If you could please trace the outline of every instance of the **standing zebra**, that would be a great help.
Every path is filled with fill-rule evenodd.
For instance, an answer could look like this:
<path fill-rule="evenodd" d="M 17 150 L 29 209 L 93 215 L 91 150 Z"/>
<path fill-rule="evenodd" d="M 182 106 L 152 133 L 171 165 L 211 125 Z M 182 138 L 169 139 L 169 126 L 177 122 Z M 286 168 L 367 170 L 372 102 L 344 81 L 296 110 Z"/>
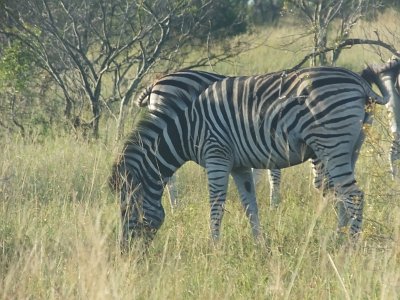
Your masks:
<path fill-rule="evenodd" d="M 375 83 L 383 94 L 389 96 L 389 101 L 386 106 L 390 114 L 391 130 L 393 136 L 390 154 L 390 159 L 392 175 L 393 179 L 400 177 L 398 166 L 400 158 L 400 97 L 399 93 L 400 67 L 400 62 L 396 59 L 391 59 L 385 64 L 373 64 L 364 69 L 361 76 L 371 83 Z"/>
<path fill-rule="evenodd" d="M 219 239 L 221 222 L 223 216 L 229 173 L 233 175 L 236 182 L 249 194 L 254 194 L 254 185 L 251 175 L 251 168 L 280 169 L 301 163 L 310 158 L 318 158 L 325 166 L 333 183 L 338 198 L 339 216 L 339 228 L 349 225 L 351 235 L 355 236 L 360 232 L 362 223 L 363 194 L 356 184 L 354 173 L 356 150 L 362 138 L 363 123 L 369 118 L 366 106 L 372 102 L 387 104 L 386 100 L 374 93 L 368 83 L 358 75 L 346 69 L 329 67 L 303 69 L 287 73 L 278 73 L 249 77 L 226 78 L 209 86 L 190 107 L 182 111 L 161 105 L 159 110 L 149 114 L 147 119 L 140 121 L 137 128 L 126 142 L 122 154 L 114 165 L 110 181 L 111 186 L 120 193 L 124 242 L 143 233 L 148 238 L 152 238 L 164 219 L 164 210 L 161 203 L 161 197 L 166 180 L 184 163 L 191 160 L 206 168 L 209 184 L 211 231 L 213 239 Z M 249 202 L 244 205 L 252 223 L 253 233 L 259 231 L 257 205 L 254 197 L 249 197 Z M 163 108 L 175 113 L 163 114 Z"/>

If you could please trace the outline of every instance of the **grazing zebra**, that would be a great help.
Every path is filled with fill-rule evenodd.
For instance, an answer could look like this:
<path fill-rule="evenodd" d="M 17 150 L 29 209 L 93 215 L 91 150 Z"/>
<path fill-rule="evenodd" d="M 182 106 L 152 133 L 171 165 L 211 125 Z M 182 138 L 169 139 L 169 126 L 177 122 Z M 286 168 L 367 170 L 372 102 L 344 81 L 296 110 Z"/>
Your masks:
<path fill-rule="evenodd" d="M 136 129 L 127 140 L 122 153 L 113 166 L 112 174 L 109 179 L 111 189 L 120 192 L 122 225 L 123 227 L 122 244 L 124 248 L 131 237 L 142 237 L 147 240 L 151 240 L 156 231 L 162 224 L 165 216 L 161 201 L 163 190 L 166 183 L 176 170 L 187 161 L 192 160 L 199 162 L 196 158 L 198 154 L 196 147 L 192 142 L 191 131 L 196 128 L 185 127 L 187 119 L 188 109 L 184 111 L 179 111 L 174 115 L 156 112 L 148 113 L 146 117 L 139 121 Z M 253 235 L 256 239 L 260 234 L 260 225 L 258 217 L 258 209 L 255 197 L 255 189 L 250 168 L 241 168 L 230 172 L 238 189 L 243 206 L 251 224 Z M 213 239 L 219 239 L 219 225 L 217 230 L 213 230 Z M 210 179 L 212 172 L 208 174 Z M 222 193 L 219 197 L 225 197 Z"/>
<path fill-rule="evenodd" d="M 227 77 L 216 73 L 194 70 L 185 69 L 164 76 L 149 86 L 144 89 L 142 93 L 138 97 L 137 104 L 141 107 L 146 107 L 151 111 L 158 111 L 162 105 L 164 111 L 172 109 L 178 104 L 181 110 L 190 105 L 195 98 L 192 98 L 194 94 L 198 95 L 212 83 L 223 79 Z M 270 201 L 272 206 L 277 206 L 280 201 L 280 170 L 268 170 L 268 176 L 270 184 Z M 175 176 L 172 176 L 167 184 L 171 208 L 175 207 L 177 203 L 177 195 L 175 181 Z M 253 171 L 253 175 L 260 176 L 258 171 Z"/>
<path fill-rule="evenodd" d="M 191 104 L 193 94 L 199 95 L 204 90 L 212 83 L 220 80 L 226 78 L 226 76 L 210 72 L 195 70 L 184 69 L 174 73 L 168 74 L 162 77 L 152 84 L 144 89 L 142 93 L 138 96 L 137 103 L 139 107 L 147 107 L 151 111 L 159 111 L 161 104 L 165 112 L 168 113 L 170 109 L 176 109 L 176 104 L 182 110 Z M 173 175 L 167 183 L 167 187 L 171 208 L 174 209 L 177 204 L 177 196 L 175 175 L 174 177 Z"/>
<path fill-rule="evenodd" d="M 362 135 L 363 123 L 370 117 L 365 107 L 372 102 L 385 105 L 387 100 L 375 94 L 368 83 L 358 75 L 346 69 L 329 67 L 321 67 L 249 77 L 227 78 L 212 84 L 185 110 L 160 105 L 159 111 L 150 112 L 145 120 L 140 121 L 137 128 L 126 142 L 122 154 L 114 165 L 110 181 L 111 186 L 120 193 L 124 242 L 141 234 L 150 240 L 164 221 L 164 210 L 160 201 L 166 180 L 184 163 L 191 160 L 206 168 L 208 179 L 210 202 L 211 233 L 214 240 L 219 238 L 229 175 L 230 172 L 238 185 L 243 187 L 243 193 L 254 196 L 254 185 L 251 175 L 251 168 L 280 169 L 301 163 L 310 158 L 318 158 L 328 171 L 338 197 L 339 215 L 339 228 L 349 225 L 352 236 L 356 236 L 360 231 L 362 222 L 363 194 L 356 184 L 354 173 L 356 154 Z M 248 196 L 249 203 L 243 203 L 252 225 L 253 234 L 257 235 L 259 230 L 257 204 L 254 197 Z M 163 113 L 165 108 L 170 114 Z"/>
<path fill-rule="evenodd" d="M 387 94 L 389 97 L 389 101 L 386 106 L 390 114 L 391 130 L 393 137 L 390 153 L 390 159 L 392 175 L 393 179 L 399 177 L 399 166 L 398 168 L 400 157 L 400 98 L 399 91 L 400 69 L 400 62 L 396 59 L 391 59 L 385 64 L 373 64 L 364 69 L 361 75 L 369 82 L 377 85 L 383 94 Z"/>

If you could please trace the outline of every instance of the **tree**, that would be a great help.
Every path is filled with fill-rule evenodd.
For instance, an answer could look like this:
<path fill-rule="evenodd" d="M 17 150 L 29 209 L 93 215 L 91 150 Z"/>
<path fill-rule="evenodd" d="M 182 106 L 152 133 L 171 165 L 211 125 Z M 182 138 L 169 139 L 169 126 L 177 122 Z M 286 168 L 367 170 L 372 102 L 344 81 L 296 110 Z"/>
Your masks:
<path fill-rule="evenodd" d="M 318 65 L 335 64 L 340 54 L 340 49 L 333 52 L 332 60 L 329 63 L 326 56 L 326 52 L 320 51 L 326 48 L 328 44 L 328 36 L 334 20 L 339 20 L 340 24 L 336 36 L 333 40 L 338 43 L 348 38 L 353 26 L 368 12 L 381 6 L 380 1 L 368 0 L 316 0 L 312 1 L 296 0 L 286 0 L 285 7 L 288 12 L 292 8 L 295 13 L 299 15 L 305 20 L 310 32 L 313 36 L 313 42 L 312 51 L 319 54 L 314 56 L 311 61 L 312 66 Z"/>
<path fill-rule="evenodd" d="M 121 132 L 127 105 L 143 79 L 149 71 L 162 62 L 166 70 L 181 65 L 183 60 L 191 51 L 191 47 L 197 40 L 200 45 L 209 43 L 210 35 L 208 30 L 212 25 L 212 12 L 215 6 L 211 1 L 181 0 L 172 1 L 156 0 L 36 0 L 16 1 L 6 0 L 2 3 L 5 13 L 2 18 L 7 22 L 0 23 L 0 32 L 12 39 L 20 41 L 38 65 L 50 75 L 64 96 L 65 102 L 64 117 L 73 124 L 84 124 L 92 126 L 95 138 L 99 133 L 99 123 L 103 108 L 112 109 L 112 103 L 119 102 L 119 109 L 115 116 Z M 220 55 L 209 53 L 208 58 L 191 64 L 200 65 L 228 57 L 233 54 L 229 51 Z M 90 120 L 86 121 L 85 111 L 89 104 L 91 115 Z M 106 88 L 111 81 L 111 89 Z"/>
<path fill-rule="evenodd" d="M 25 135 L 26 130 L 22 120 L 23 116 L 26 112 L 24 107 L 28 106 L 26 103 L 29 99 L 28 95 L 29 91 L 28 87 L 31 83 L 31 75 L 33 74 L 31 60 L 28 54 L 22 51 L 20 43 L 16 43 L 3 51 L 0 63 L 0 113 L 1 115 L 0 126 L 9 130 L 9 131 L 13 131 L 13 127 L 17 127 L 21 135 Z"/>
<path fill-rule="evenodd" d="M 249 2 L 249 19 L 251 19 L 253 23 L 257 25 L 268 24 L 276 24 L 281 16 L 281 11 L 283 7 L 283 0 L 254 0 Z"/>

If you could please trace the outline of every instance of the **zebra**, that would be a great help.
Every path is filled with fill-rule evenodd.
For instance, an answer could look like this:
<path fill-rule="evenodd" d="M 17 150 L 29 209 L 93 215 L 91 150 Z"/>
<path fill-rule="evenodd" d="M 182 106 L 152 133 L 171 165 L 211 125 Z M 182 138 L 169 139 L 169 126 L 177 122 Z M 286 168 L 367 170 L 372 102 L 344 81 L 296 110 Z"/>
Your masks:
<path fill-rule="evenodd" d="M 147 119 L 141 121 L 126 143 L 119 159 L 115 162 L 110 180 L 111 186 L 120 193 L 123 235 L 123 241 L 142 234 L 151 240 L 163 222 L 165 214 L 161 202 L 162 192 L 167 179 L 181 166 L 191 159 L 206 169 L 209 189 L 211 234 L 214 241 L 219 239 L 229 172 L 248 194 L 254 194 L 254 185 L 251 175 L 251 168 L 280 169 L 301 163 L 311 158 L 318 158 L 327 169 L 338 197 L 339 218 L 338 228 L 349 227 L 351 236 L 356 237 L 361 230 L 363 203 L 363 193 L 356 183 L 354 172 L 356 153 L 362 137 L 363 124 L 370 119 L 366 106 L 373 102 L 386 105 L 387 100 L 374 93 L 368 83 L 356 73 L 342 68 L 328 67 L 318 67 L 289 72 L 279 72 L 265 75 L 228 78 L 212 83 L 192 104 L 182 111 L 177 109 L 174 114 L 164 114 L 162 104 L 160 110 L 149 113 Z M 253 231 L 259 234 L 258 208 L 254 197 L 249 197 L 249 202 L 244 205 L 251 222 Z M 173 108 L 165 107 L 170 113 Z"/>
<path fill-rule="evenodd" d="M 191 97 L 194 93 L 198 95 L 212 83 L 228 77 L 220 74 L 197 70 L 188 69 L 184 69 L 176 72 L 165 75 L 144 89 L 136 100 L 139 107 L 147 107 L 149 111 L 158 111 L 161 104 L 164 110 L 169 109 L 174 105 L 179 104 L 181 109 L 191 105 L 191 101 L 196 98 Z M 267 170 L 268 177 L 270 185 L 270 200 L 271 206 L 276 207 L 280 201 L 280 170 Z M 167 189 L 172 210 L 177 206 L 177 194 L 175 180 L 173 175 L 167 183 Z M 253 176 L 257 182 L 261 174 L 258 170 L 253 170 Z"/>
<path fill-rule="evenodd" d="M 400 146 L 400 97 L 399 93 L 400 87 L 399 83 L 400 77 L 400 62 L 397 58 L 393 58 L 384 64 L 372 64 L 366 67 L 362 72 L 362 77 L 366 79 L 368 82 L 376 84 L 383 94 L 389 95 L 389 101 L 386 105 L 390 115 L 392 138 L 390 153 L 389 158 L 390 161 L 392 178 L 399 178 L 400 174 L 399 174 Z"/>
<path fill-rule="evenodd" d="M 178 121 L 187 115 L 187 109 L 182 112 L 178 111 L 173 115 L 156 112 L 149 112 L 138 124 L 136 129 L 125 142 L 124 149 L 112 167 L 112 174 L 109 179 L 111 189 L 120 193 L 121 206 L 122 234 L 122 248 L 126 248 L 130 239 L 141 237 L 146 241 L 151 241 L 154 235 L 163 222 L 165 215 L 161 200 L 164 187 L 173 174 L 184 162 L 195 159 L 195 145 L 185 144 L 184 139 L 190 139 L 190 133 L 183 127 L 184 123 Z M 255 191 L 251 168 L 236 170 L 232 170 L 231 174 L 239 191 L 241 202 L 250 221 L 253 235 L 257 240 L 260 236 L 261 231 L 258 215 L 258 209 L 255 197 Z M 186 161 L 181 160 L 181 152 L 191 153 L 186 157 Z M 214 241 L 219 238 L 219 230 L 212 234 Z M 171 132 L 174 128 L 178 132 Z"/>
<path fill-rule="evenodd" d="M 172 73 L 165 75 L 144 89 L 138 97 L 136 102 L 139 107 L 147 107 L 149 111 L 158 111 L 161 104 L 166 114 L 169 109 L 178 104 L 182 110 L 192 103 L 192 94 L 196 93 L 198 95 L 212 83 L 228 77 L 223 75 L 199 70 L 183 69 Z M 177 205 L 177 198 L 176 181 L 175 176 L 172 176 L 166 185 L 170 202 L 171 209 L 173 210 Z M 181 97 L 177 98 L 178 94 Z"/>

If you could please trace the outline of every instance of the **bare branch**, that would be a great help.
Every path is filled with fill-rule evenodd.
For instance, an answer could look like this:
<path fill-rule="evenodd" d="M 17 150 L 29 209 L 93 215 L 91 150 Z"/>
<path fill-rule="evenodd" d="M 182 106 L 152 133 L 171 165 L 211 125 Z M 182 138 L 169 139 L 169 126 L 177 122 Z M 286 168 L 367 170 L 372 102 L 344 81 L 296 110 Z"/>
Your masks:
<path fill-rule="evenodd" d="M 355 45 L 376 45 L 382 47 L 386 49 L 394 55 L 398 57 L 400 57 L 400 51 L 399 51 L 392 45 L 386 43 L 380 40 L 362 39 L 347 39 L 332 47 L 328 47 L 324 49 L 320 50 L 315 53 L 311 53 L 307 55 L 296 65 L 292 68 L 287 70 L 288 71 L 293 71 L 298 69 L 306 62 L 312 57 L 319 54 L 337 50 L 337 49 L 341 49 L 350 48 Z"/>

